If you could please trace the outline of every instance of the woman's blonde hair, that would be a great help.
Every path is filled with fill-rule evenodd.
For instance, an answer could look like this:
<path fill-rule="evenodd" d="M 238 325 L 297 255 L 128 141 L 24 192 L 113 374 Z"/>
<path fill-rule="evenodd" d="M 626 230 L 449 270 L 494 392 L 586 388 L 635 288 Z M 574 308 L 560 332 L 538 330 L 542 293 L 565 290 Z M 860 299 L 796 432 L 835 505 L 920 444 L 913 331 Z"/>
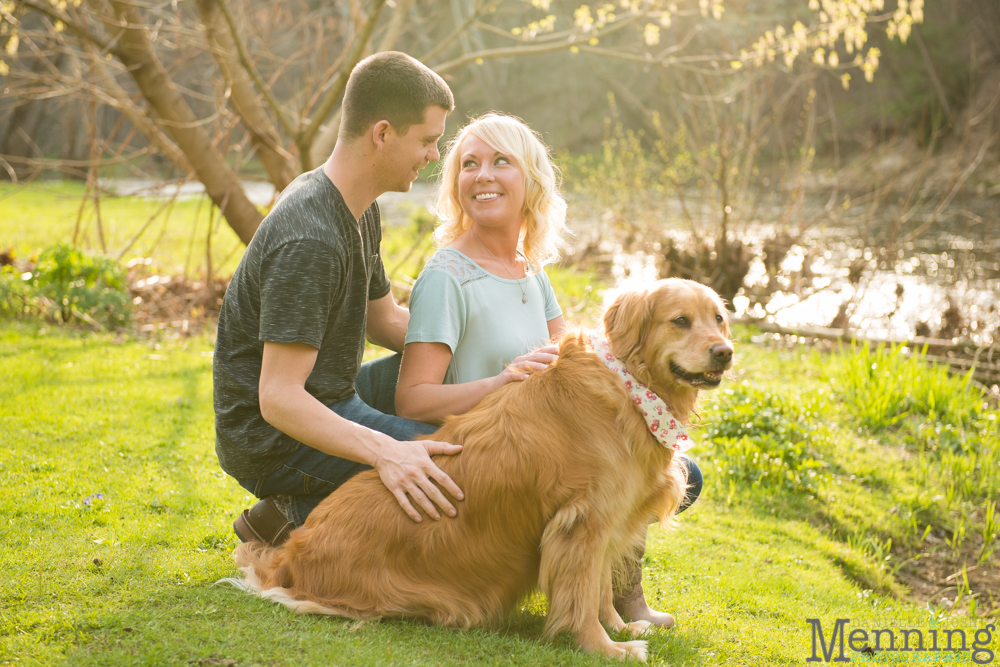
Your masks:
<path fill-rule="evenodd" d="M 473 134 L 495 150 L 511 157 L 524 174 L 525 184 L 525 196 L 521 237 L 522 250 L 533 272 L 559 259 L 558 249 L 565 226 L 566 203 L 559 191 L 559 175 L 549 156 L 548 150 L 537 134 L 517 117 L 491 112 L 472 120 L 449 142 L 443 164 L 441 184 L 437 201 L 437 216 L 442 220 L 433 236 L 441 248 L 471 228 L 472 222 L 461 206 L 458 181 L 461 170 L 461 145 L 468 134 Z"/>

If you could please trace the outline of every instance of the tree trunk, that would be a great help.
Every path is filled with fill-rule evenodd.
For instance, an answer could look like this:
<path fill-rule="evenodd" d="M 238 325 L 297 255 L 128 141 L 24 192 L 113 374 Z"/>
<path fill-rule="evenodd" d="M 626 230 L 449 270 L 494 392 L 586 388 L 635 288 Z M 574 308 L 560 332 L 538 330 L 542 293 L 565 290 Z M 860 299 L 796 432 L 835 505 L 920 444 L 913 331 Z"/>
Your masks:
<path fill-rule="evenodd" d="M 90 4 L 102 18 L 120 46 L 123 62 L 145 98 L 159 118 L 159 123 L 174 140 L 205 187 L 208 194 L 242 241 L 249 244 L 263 216 L 247 197 L 240 180 L 213 145 L 202 124 L 175 85 L 153 49 L 147 30 L 135 5 L 123 0 L 109 0 L 115 17 L 106 17 L 99 6 L 100 0 L 90 0 Z"/>

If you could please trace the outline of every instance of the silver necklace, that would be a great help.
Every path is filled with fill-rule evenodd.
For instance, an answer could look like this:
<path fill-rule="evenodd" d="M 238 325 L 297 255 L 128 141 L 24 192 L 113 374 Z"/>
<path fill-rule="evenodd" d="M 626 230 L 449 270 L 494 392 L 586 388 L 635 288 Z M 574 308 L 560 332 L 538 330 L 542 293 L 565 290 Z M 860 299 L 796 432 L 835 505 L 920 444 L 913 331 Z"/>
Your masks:
<path fill-rule="evenodd" d="M 501 266 L 507 274 L 509 278 L 515 281 L 522 292 L 522 303 L 527 303 L 526 284 L 527 286 L 527 275 L 524 280 L 524 286 L 522 286 L 519 280 L 513 277 L 505 265 L 485 244 L 478 235 L 473 226 L 470 229 L 479 242 L 487 251 Z"/>

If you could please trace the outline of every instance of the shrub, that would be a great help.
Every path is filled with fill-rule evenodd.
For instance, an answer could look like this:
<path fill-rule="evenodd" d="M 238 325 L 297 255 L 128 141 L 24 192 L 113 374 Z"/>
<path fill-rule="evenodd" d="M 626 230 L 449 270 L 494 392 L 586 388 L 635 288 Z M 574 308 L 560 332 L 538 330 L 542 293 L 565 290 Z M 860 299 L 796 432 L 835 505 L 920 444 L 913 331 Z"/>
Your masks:
<path fill-rule="evenodd" d="M 0 266 L 0 318 L 20 317 L 37 309 L 37 300 L 34 295 L 31 285 L 22 278 L 20 272 L 12 265 Z"/>
<path fill-rule="evenodd" d="M 800 397 L 794 403 L 777 394 L 744 385 L 735 389 L 725 389 L 720 392 L 713 411 L 712 424 L 705 430 L 714 447 L 714 462 L 722 476 L 736 482 L 796 492 L 816 492 L 819 482 L 826 477 L 827 464 L 823 459 L 823 450 L 830 447 L 830 432 L 818 419 L 820 397 L 811 399 Z"/>
<path fill-rule="evenodd" d="M 130 299 L 125 272 L 113 259 L 88 254 L 80 249 L 61 242 L 44 250 L 39 256 L 38 261 L 28 283 L 38 314 L 68 323 L 78 320 L 108 329 L 126 326 L 130 320 L 132 303 Z"/>

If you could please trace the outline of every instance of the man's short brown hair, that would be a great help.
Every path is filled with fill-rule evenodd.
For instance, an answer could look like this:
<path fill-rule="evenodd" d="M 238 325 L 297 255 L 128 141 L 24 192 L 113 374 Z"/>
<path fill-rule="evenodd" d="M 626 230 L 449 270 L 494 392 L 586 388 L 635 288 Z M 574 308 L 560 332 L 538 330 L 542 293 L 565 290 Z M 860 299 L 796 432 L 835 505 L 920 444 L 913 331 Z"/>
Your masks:
<path fill-rule="evenodd" d="M 345 138 L 355 138 L 363 135 L 371 125 L 381 120 L 387 120 L 397 132 L 404 133 L 413 125 L 424 122 L 426 108 L 434 104 L 451 112 L 454 108 L 454 100 L 451 90 L 440 76 L 415 59 L 401 52 L 389 51 L 375 54 L 359 62 L 352 71 L 344 93 L 341 132 Z"/>

